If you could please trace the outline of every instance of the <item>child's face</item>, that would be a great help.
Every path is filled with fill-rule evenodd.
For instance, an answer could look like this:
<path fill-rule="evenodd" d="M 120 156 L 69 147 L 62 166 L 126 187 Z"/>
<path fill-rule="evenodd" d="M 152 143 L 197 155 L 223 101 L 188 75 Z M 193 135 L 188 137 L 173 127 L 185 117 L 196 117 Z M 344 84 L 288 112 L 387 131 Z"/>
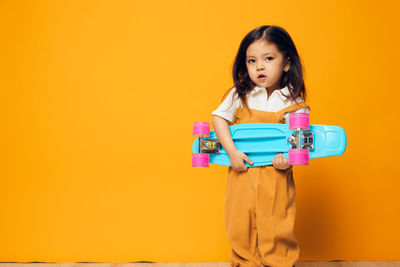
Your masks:
<path fill-rule="evenodd" d="M 282 54 L 274 43 L 268 42 L 263 39 L 259 39 L 251 44 L 248 48 L 246 52 L 246 64 L 248 73 L 251 80 L 259 87 L 265 88 L 269 88 L 274 90 L 279 88 L 280 81 L 284 71 L 288 71 L 290 67 L 290 63 L 288 59 L 284 59 Z"/>

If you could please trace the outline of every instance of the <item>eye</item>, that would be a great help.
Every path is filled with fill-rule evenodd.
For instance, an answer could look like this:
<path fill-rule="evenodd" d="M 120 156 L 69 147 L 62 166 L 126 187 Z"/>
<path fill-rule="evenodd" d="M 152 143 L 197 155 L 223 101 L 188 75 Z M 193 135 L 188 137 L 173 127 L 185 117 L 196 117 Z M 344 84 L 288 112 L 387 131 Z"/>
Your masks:
<path fill-rule="evenodd" d="M 254 63 L 256 61 L 254 59 L 250 59 L 249 58 L 248 63 Z"/>
<path fill-rule="evenodd" d="M 273 58 L 274 57 L 266 57 L 266 61 L 271 61 Z"/>

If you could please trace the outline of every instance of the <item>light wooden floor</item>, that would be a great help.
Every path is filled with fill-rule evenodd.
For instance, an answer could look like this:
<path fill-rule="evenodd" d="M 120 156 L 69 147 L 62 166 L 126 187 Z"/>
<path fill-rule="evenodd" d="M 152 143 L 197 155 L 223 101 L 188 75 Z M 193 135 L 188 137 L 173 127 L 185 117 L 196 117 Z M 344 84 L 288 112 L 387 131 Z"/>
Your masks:
<path fill-rule="evenodd" d="M 229 267 L 229 263 L 225 262 L 202 262 L 198 263 L 0 263 L 0 267 Z M 400 267 L 400 261 L 332 261 L 328 262 L 300 262 L 296 264 L 296 267 Z"/>

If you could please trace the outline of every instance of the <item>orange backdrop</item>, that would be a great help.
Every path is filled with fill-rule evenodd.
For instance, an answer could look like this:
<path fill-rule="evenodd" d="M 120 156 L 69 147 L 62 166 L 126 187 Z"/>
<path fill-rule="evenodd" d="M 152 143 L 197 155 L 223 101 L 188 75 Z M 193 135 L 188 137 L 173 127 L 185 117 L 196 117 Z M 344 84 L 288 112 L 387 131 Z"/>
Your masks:
<path fill-rule="evenodd" d="M 219 104 L 223 95 L 232 84 L 230 73 L 234 56 L 244 35 L 255 27 L 266 24 L 276 24 L 288 30 L 296 44 L 305 68 L 305 78 L 311 109 L 311 123 L 340 125 L 347 131 L 348 148 L 343 156 L 311 160 L 309 167 L 295 167 L 295 180 L 297 188 L 297 212 L 295 232 L 301 247 L 301 260 L 400 260 L 400 204 L 398 165 L 399 141 L 398 79 L 399 45 L 398 1 L 210 1 L 104 1 L 0 0 L 0 95 L 1 137 L 0 180 L 0 261 L 19 261 L 72 262 L 76 261 L 121 262 L 143 261 L 190 262 L 228 261 L 229 245 L 226 240 L 224 224 L 224 203 L 226 167 L 213 165 L 206 169 L 191 168 L 192 122 L 211 121 L 211 113 Z"/>

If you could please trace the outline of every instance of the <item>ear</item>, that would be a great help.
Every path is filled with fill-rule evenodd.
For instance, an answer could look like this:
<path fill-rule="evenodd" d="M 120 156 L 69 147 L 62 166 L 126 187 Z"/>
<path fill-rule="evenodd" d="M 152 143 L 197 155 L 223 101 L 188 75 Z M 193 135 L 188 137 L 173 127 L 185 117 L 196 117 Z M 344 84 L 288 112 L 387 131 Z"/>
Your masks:
<path fill-rule="evenodd" d="M 284 65 L 284 69 L 283 67 L 284 72 L 287 72 L 290 68 L 290 59 L 288 56 L 285 60 Z"/>

